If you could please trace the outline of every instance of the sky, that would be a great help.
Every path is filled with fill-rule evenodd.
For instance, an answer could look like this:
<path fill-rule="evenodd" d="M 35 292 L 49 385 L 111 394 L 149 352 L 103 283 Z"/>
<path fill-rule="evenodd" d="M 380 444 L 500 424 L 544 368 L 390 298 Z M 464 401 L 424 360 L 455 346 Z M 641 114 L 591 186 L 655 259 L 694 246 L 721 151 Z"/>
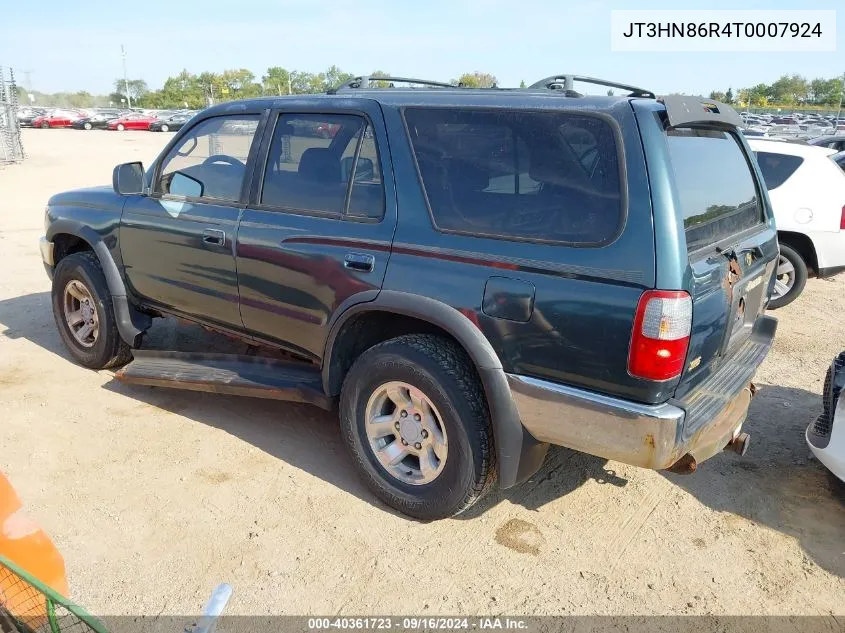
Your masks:
<path fill-rule="evenodd" d="M 332 64 L 357 75 L 380 69 L 395 75 L 445 80 L 476 70 L 494 73 L 501 86 L 513 86 L 563 72 L 600 77 L 647 88 L 657 93 L 682 92 L 695 95 L 771 82 L 784 73 L 797 73 L 809 78 L 841 76 L 845 69 L 845 5 L 842 0 L 733 0 L 625 2 L 614 0 L 220 0 L 40 0 L 36 3 L 9 1 L 3 9 L 0 31 L 0 65 L 15 67 L 20 84 L 45 92 L 85 90 L 98 95 L 111 92 L 115 78 L 122 76 L 121 44 L 125 46 L 128 78 L 141 78 L 153 89 L 184 68 L 193 73 L 246 67 L 259 77 L 270 65 L 318 73 Z M 610 10 L 635 9 L 838 9 L 837 52 L 807 53 L 615 53 L 610 51 Z"/>

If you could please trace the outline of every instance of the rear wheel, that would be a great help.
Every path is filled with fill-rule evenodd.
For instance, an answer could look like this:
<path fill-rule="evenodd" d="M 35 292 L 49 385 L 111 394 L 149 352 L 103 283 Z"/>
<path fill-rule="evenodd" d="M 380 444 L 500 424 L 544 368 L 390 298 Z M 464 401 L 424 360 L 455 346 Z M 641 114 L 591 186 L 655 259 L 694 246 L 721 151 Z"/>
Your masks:
<path fill-rule="evenodd" d="M 162 124 L 160 128 L 161 131 L 164 132 L 168 132 L 169 130 L 169 126 L 166 124 Z"/>
<path fill-rule="evenodd" d="M 130 347 L 121 339 L 117 329 L 112 300 L 99 260 L 93 252 L 70 254 L 59 261 L 54 274 L 52 289 L 52 304 L 54 316 L 61 338 L 75 360 L 81 365 L 94 369 L 101 369 L 125 363 L 131 359 Z"/>
<path fill-rule="evenodd" d="M 455 515 L 470 507 L 489 489 L 496 478 L 492 430 L 482 387 L 468 357 L 453 340 L 433 335 L 405 335 L 377 345 L 362 354 L 347 374 L 341 393 L 340 415 L 342 433 L 357 468 L 368 486 L 383 502 L 405 514 L 424 520 L 432 520 Z"/>
<path fill-rule="evenodd" d="M 92 125 L 90 122 L 85 122 L 83 125 L 84 129 L 87 130 L 91 130 L 93 126 Z"/>
<path fill-rule="evenodd" d="M 117 124 L 116 128 L 118 132 L 119 131 L 123 131 L 125 130 L 125 126 L 122 124 Z"/>
<path fill-rule="evenodd" d="M 48 129 L 50 126 L 49 122 L 45 121 L 43 121 L 42 123 L 41 121 L 40 127 L 43 129 Z"/>
<path fill-rule="evenodd" d="M 775 284 L 769 305 L 770 309 L 777 309 L 787 305 L 796 299 L 804 289 L 808 275 L 807 266 L 800 254 L 788 245 L 780 243 L 780 256 L 778 260 Z"/>

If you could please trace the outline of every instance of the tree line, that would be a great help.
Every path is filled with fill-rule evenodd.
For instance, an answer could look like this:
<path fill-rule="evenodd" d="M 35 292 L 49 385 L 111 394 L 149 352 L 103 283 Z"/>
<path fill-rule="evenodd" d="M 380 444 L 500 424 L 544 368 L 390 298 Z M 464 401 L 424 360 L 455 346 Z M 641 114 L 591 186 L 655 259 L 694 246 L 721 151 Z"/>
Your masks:
<path fill-rule="evenodd" d="M 112 106 L 119 107 L 130 104 L 134 107 L 167 109 L 176 108 L 200 109 L 212 103 L 250 97 L 277 95 L 322 93 L 352 79 L 354 75 L 333 65 L 324 71 L 315 73 L 292 70 L 279 66 L 270 67 L 259 77 L 247 69 L 230 69 L 219 72 L 204 72 L 196 74 L 183 70 L 165 81 L 161 88 L 151 89 L 143 79 L 115 79 L 113 92 L 106 95 L 95 95 L 85 91 L 52 93 L 32 92 L 35 104 L 43 106 L 75 107 L 79 108 Z M 796 74 L 782 76 L 771 84 L 760 83 L 752 87 L 710 92 L 710 98 L 744 107 L 787 106 L 791 107 L 812 106 L 838 107 L 843 90 L 842 77 L 808 79 Z M 495 75 L 480 70 L 461 74 L 449 82 L 470 87 L 486 88 L 499 85 Z M 20 103 L 28 104 L 30 100 L 26 89 L 18 86 Z M 390 76 L 386 71 L 375 70 L 368 75 L 374 78 Z M 385 81 L 375 85 L 386 85 Z"/>
<path fill-rule="evenodd" d="M 343 71 L 334 65 L 322 72 L 315 73 L 292 70 L 279 66 L 270 67 L 260 78 L 248 69 L 229 69 L 219 73 L 207 72 L 195 74 L 183 69 L 179 74 L 169 77 L 160 89 L 151 89 L 143 79 L 115 79 L 113 92 L 106 95 L 95 95 L 85 91 L 72 92 L 46 93 L 35 91 L 28 92 L 18 85 L 19 101 L 23 104 L 30 103 L 29 94 L 33 95 L 33 104 L 44 106 L 84 108 L 88 107 L 127 106 L 130 102 L 132 107 L 167 109 L 179 108 L 200 109 L 212 103 L 237 99 L 265 96 L 324 93 L 328 90 L 352 79 L 357 75 Z M 450 82 L 470 87 L 486 88 L 497 85 L 497 78 L 489 73 L 475 71 L 464 73 Z M 368 75 L 372 78 L 389 77 L 389 73 L 376 69 Z M 374 81 L 375 86 L 386 87 L 387 82 Z"/>
<path fill-rule="evenodd" d="M 807 79 L 797 74 L 783 75 L 772 84 L 760 83 L 752 87 L 739 89 L 735 94 L 730 86 L 726 92 L 714 91 L 709 94 L 710 98 L 727 103 L 734 103 L 742 107 L 803 106 L 838 107 L 843 94 L 843 77 Z"/>

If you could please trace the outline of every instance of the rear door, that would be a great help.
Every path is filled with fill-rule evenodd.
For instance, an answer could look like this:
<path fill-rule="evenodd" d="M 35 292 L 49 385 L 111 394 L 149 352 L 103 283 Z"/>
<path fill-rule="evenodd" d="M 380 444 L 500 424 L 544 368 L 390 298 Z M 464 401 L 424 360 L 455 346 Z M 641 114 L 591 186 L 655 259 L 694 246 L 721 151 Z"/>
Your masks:
<path fill-rule="evenodd" d="M 568 99 L 549 99 L 544 108 L 410 107 L 403 110 L 416 167 L 425 192 L 423 199 L 416 184 L 408 182 L 400 191 L 401 219 L 384 288 L 428 296 L 454 307 L 475 322 L 497 352 L 505 371 L 647 402 L 666 400 L 670 394 L 662 384 L 648 383 L 627 373 L 627 361 L 631 330 L 639 297 L 654 284 L 654 240 L 648 184 L 637 126 L 628 103 L 620 100 L 603 114 L 584 109 L 567 109 Z M 402 166 L 394 150 L 398 175 Z"/>
<path fill-rule="evenodd" d="M 693 300 L 693 318 L 689 349 L 684 373 L 675 396 L 681 397 L 713 371 L 721 362 L 748 340 L 759 317 L 764 312 L 768 299 L 778 250 L 777 241 L 765 188 L 749 149 L 738 132 L 716 127 L 669 128 L 665 133 L 667 157 L 673 173 L 676 221 L 683 231 L 684 241 L 677 246 L 688 259 L 690 274 L 687 285 Z M 666 243 L 658 245 L 658 250 L 673 248 Z"/>
<path fill-rule="evenodd" d="M 396 220 L 396 207 L 391 163 L 381 111 L 376 101 L 356 100 L 352 109 L 335 110 L 304 101 L 299 104 L 288 101 L 285 108 L 272 111 L 256 168 L 248 207 L 243 212 L 238 230 L 237 263 L 242 318 L 246 328 L 258 339 L 284 347 L 316 361 L 321 358 L 332 314 L 356 302 L 374 299 L 381 288 L 387 267 Z"/>

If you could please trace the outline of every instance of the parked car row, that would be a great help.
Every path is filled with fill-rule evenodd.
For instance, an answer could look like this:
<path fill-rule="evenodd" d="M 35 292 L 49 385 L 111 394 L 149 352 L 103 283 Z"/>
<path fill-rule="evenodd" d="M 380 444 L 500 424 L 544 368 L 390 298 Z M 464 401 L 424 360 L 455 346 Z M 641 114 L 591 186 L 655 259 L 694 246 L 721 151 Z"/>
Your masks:
<path fill-rule="evenodd" d="M 56 128 L 71 128 L 83 130 L 101 129 L 121 131 L 127 130 L 176 131 L 197 112 L 188 110 L 168 111 L 140 111 L 110 108 L 103 108 L 91 110 L 67 109 L 45 109 L 23 108 L 18 112 L 18 120 L 21 126 L 45 129 Z"/>
<path fill-rule="evenodd" d="M 777 138 L 806 140 L 823 135 L 845 134 L 845 119 L 831 115 L 825 116 L 797 113 L 787 116 L 776 116 L 768 114 L 756 115 L 749 113 L 741 113 L 744 126 L 742 130 L 747 137 L 773 137 Z"/>
<path fill-rule="evenodd" d="M 762 172 L 772 205 L 777 226 L 780 249 L 776 280 L 769 308 L 778 308 L 789 304 L 800 295 L 810 274 L 822 278 L 845 271 L 845 151 L 836 151 L 839 141 L 845 142 L 844 135 L 821 144 L 789 142 L 770 138 L 753 138 L 748 140 Z"/>

